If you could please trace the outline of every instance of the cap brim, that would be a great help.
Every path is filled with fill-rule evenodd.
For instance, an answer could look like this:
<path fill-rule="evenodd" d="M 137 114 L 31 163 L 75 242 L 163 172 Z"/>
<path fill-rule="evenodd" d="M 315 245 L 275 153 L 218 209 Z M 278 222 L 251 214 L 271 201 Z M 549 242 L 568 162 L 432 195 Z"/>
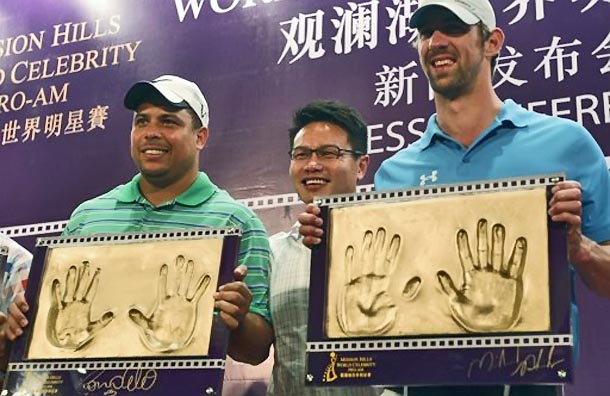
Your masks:
<path fill-rule="evenodd" d="M 152 98 L 159 97 L 163 98 L 170 104 L 179 107 L 184 103 L 184 100 L 170 90 L 161 88 L 156 86 L 151 82 L 147 81 L 140 81 L 132 86 L 126 94 L 124 100 L 124 106 L 128 109 L 135 111 L 139 105 Z"/>
<path fill-rule="evenodd" d="M 430 7 L 434 7 L 434 6 L 446 8 L 447 9 L 457 16 L 460 20 L 469 25 L 472 25 L 477 23 L 481 20 L 469 11 L 455 2 L 435 1 L 417 9 L 412 15 L 409 22 L 409 27 L 414 28 L 418 28 L 420 25 L 426 12 L 430 10 Z"/>

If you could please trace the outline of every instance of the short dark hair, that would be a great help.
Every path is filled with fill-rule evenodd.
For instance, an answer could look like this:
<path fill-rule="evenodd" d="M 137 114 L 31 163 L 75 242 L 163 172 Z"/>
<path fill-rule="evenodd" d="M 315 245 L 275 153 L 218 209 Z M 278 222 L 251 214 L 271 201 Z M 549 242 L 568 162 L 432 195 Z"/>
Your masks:
<path fill-rule="evenodd" d="M 325 121 L 336 125 L 345 130 L 348 136 L 348 140 L 354 150 L 364 153 L 366 153 L 368 148 L 368 133 L 367 126 L 359 112 L 353 108 L 340 102 L 331 100 L 319 100 L 311 102 L 300 108 L 294 114 L 292 122 L 292 126 L 289 130 L 290 148 L 293 148 L 295 137 L 300 130 L 307 125 L 313 122 Z"/>
<path fill-rule="evenodd" d="M 185 109 L 187 110 L 187 111 L 190 115 L 192 120 L 191 121 L 191 125 L 193 130 L 196 131 L 200 129 L 203 126 L 201 120 L 194 110 L 193 110 L 189 107 Z"/>

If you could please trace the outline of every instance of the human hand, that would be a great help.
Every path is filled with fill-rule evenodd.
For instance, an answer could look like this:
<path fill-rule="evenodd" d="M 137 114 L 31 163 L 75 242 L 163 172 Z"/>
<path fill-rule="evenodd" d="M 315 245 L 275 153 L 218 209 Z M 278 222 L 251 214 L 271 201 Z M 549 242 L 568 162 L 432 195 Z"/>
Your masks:
<path fill-rule="evenodd" d="M 399 235 L 395 234 L 389 243 L 386 243 L 386 229 L 379 227 L 375 235 L 370 229 L 365 232 L 359 259 L 355 259 L 355 248 L 351 245 L 347 247 L 345 255 L 345 268 L 347 275 L 347 282 L 339 297 L 337 309 L 339 325 L 344 333 L 350 335 L 361 335 L 382 334 L 391 328 L 395 321 L 397 310 L 396 303 L 388 293 L 390 281 L 395 272 L 401 244 L 401 239 Z M 418 294 L 421 283 L 421 278 L 413 277 L 405 285 L 402 292 L 402 296 L 406 302 L 412 299 Z"/>
<path fill-rule="evenodd" d="M 7 325 L 5 329 L 6 336 L 10 341 L 14 341 L 23 334 L 23 330 L 28 324 L 27 318 L 25 316 L 29 309 L 29 307 L 22 293 L 16 295 L 12 303 L 9 304 L 8 310 Z"/>
<path fill-rule="evenodd" d="M 6 338 L 5 330 L 7 326 L 7 317 L 4 313 L 0 312 L 0 370 L 5 371 L 8 358 L 7 337 Z"/>
<path fill-rule="evenodd" d="M 316 204 L 308 204 L 305 209 L 305 212 L 299 214 L 297 218 L 300 224 L 299 232 L 303 237 L 303 244 L 308 247 L 312 248 L 320 243 L 323 235 L 322 225 L 324 221 L 319 217 L 320 209 Z"/>
<path fill-rule="evenodd" d="M 134 307 L 129 310 L 129 317 L 139 330 L 141 339 L 148 349 L 159 352 L 170 352 L 184 348 L 192 339 L 198 315 L 198 302 L 207 289 L 212 278 L 207 274 L 201 276 L 195 285 L 192 284 L 194 268 L 194 263 L 191 259 L 185 263 L 185 257 L 178 254 L 175 264 L 176 269 L 175 286 L 173 293 L 168 291 L 168 264 L 163 264 L 160 270 L 158 281 L 157 300 L 151 314 L 147 316 L 138 308 Z"/>
<path fill-rule="evenodd" d="M 582 199 L 581 184 L 575 181 L 563 181 L 552 187 L 551 191 L 553 195 L 549 203 L 549 208 L 548 213 L 552 220 L 558 222 L 563 222 L 567 223 L 568 251 L 569 258 L 572 263 L 579 263 L 587 260 L 590 253 L 590 249 L 583 249 L 583 237 L 581 231 Z"/>
<path fill-rule="evenodd" d="M 109 311 L 103 314 L 99 320 L 91 321 L 90 315 L 92 302 L 96 292 L 99 281 L 100 270 L 98 267 L 89 281 L 90 274 L 89 261 L 83 261 L 79 269 L 74 265 L 70 267 L 66 276 L 65 289 L 62 296 L 60 281 L 54 278 L 51 287 L 52 291 L 51 304 L 48 315 L 47 324 L 47 337 L 54 346 L 65 349 L 78 350 L 88 343 L 98 332 L 109 324 L 114 318 L 113 312 Z"/>
<path fill-rule="evenodd" d="M 463 272 L 464 283 L 458 290 L 449 274 L 444 271 L 438 271 L 437 277 L 443 290 L 450 300 L 450 307 L 454 320 L 467 331 L 474 332 L 483 332 L 507 330 L 514 326 L 519 319 L 522 304 L 523 292 L 523 282 L 522 278 L 527 252 L 527 241 L 523 236 L 516 239 L 509 261 L 504 261 L 505 227 L 501 224 L 495 224 L 492 228 L 491 253 L 488 244 L 488 228 L 486 219 L 479 219 L 477 226 L 477 261 L 473 259 L 468 239 L 468 234 L 464 229 L 460 229 L 457 234 L 457 244 L 458 254 Z"/>
<path fill-rule="evenodd" d="M 252 293 L 243 281 L 247 274 L 247 267 L 243 264 L 234 269 L 233 273 L 235 281 L 219 287 L 219 291 L 215 293 L 214 297 L 215 301 L 215 308 L 219 310 L 219 314 L 230 330 L 236 330 L 249 312 L 250 305 L 252 298 Z"/>

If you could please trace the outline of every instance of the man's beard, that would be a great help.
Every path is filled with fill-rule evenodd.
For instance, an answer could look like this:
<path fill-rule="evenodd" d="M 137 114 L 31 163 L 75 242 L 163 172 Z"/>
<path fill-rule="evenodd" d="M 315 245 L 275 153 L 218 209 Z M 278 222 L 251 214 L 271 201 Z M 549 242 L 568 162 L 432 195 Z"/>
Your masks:
<path fill-rule="evenodd" d="M 435 94 L 450 100 L 454 100 L 471 92 L 476 82 L 478 76 L 481 71 L 483 63 L 485 60 L 481 53 L 481 56 L 476 63 L 472 63 L 468 69 L 464 69 L 460 64 L 454 72 L 445 74 L 440 77 L 436 77 L 430 73 L 428 75 L 429 82 Z M 445 80 L 444 83 L 440 83 L 439 80 Z"/>

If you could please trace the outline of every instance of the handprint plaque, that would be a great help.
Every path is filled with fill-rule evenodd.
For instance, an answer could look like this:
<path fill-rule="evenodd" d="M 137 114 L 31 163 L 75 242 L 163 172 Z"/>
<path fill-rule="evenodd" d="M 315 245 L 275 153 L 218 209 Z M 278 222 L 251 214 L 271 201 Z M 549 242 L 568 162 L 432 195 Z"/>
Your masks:
<path fill-rule="evenodd" d="M 229 332 L 220 318 L 215 315 L 213 293 L 219 285 L 231 281 L 237 261 L 241 231 L 237 229 L 208 228 L 195 230 L 178 230 L 161 233 L 124 234 L 66 238 L 42 238 L 38 240 L 26 295 L 30 308 L 26 315 L 30 324 L 14 345 L 9 366 L 7 389 L 21 390 L 25 376 L 37 372 L 55 390 L 64 395 L 108 393 L 137 392 L 142 395 L 173 394 L 176 383 L 188 383 L 191 390 L 180 393 L 190 396 L 201 395 L 201 389 L 212 389 L 216 395 L 221 392 Z"/>
<path fill-rule="evenodd" d="M 319 199 L 325 234 L 321 246 L 312 250 L 310 289 L 310 318 L 308 332 L 309 381 L 319 386 L 339 385 L 516 383 L 565 382 L 569 376 L 572 339 L 570 332 L 570 278 L 565 251 L 565 228 L 548 220 L 547 214 L 548 190 L 562 177 L 550 176 L 442 186 L 401 191 L 364 193 Z M 523 368 L 537 355 L 549 358 L 544 369 L 541 363 L 528 370 Z M 559 377 L 558 366 L 568 374 Z M 327 374 L 331 368 L 334 374 L 331 382 Z M 404 365 L 415 360 L 417 365 Z"/>
<path fill-rule="evenodd" d="M 165 241 L 107 246 L 70 246 L 52 249 L 48 255 L 42 289 L 51 299 L 41 299 L 34 329 L 34 336 L 27 356 L 31 358 L 54 356 L 93 357 L 155 356 L 161 353 L 171 353 L 181 355 L 207 355 L 212 322 L 213 300 L 210 292 L 218 283 L 220 259 L 223 239 Z M 43 329 L 47 335 L 46 340 L 35 336 Z M 194 334 L 198 335 L 197 342 L 191 342 Z M 202 298 L 207 291 L 207 298 Z"/>

